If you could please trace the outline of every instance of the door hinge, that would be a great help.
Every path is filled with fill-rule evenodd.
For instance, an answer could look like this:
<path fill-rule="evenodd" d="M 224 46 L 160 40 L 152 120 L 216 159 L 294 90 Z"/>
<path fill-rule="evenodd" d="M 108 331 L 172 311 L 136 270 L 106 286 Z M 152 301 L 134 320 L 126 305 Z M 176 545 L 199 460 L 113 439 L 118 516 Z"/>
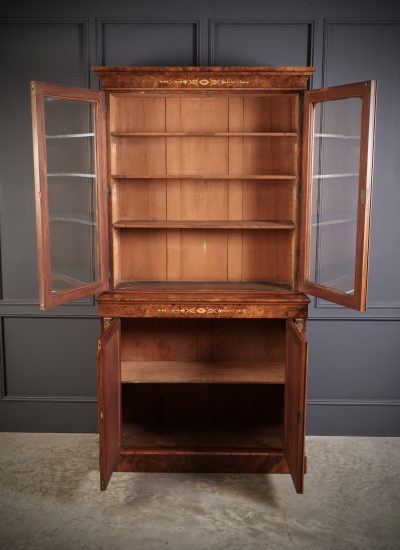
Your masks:
<path fill-rule="evenodd" d="M 367 190 L 364 189 L 360 190 L 360 203 L 361 205 L 365 205 L 366 203 L 366 191 Z"/>
<path fill-rule="evenodd" d="M 304 415 L 302 411 L 299 411 L 297 414 L 297 423 L 298 425 L 302 425 L 304 417 Z"/>
<path fill-rule="evenodd" d="M 103 111 L 104 113 L 108 113 L 108 106 L 106 102 L 103 102 Z"/>

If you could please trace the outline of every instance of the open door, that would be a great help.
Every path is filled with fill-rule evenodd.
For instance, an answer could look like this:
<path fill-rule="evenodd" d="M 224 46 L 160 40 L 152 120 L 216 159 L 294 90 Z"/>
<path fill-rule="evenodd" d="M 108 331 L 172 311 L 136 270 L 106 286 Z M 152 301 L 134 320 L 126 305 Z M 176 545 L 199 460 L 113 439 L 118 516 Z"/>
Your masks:
<path fill-rule="evenodd" d="M 99 403 L 98 408 L 100 455 L 100 490 L 105 490 L 113 472 L 118 458 L 121 445 L 121 407 L 120 342 L 120 319 L 113 319 L 109 325 L 103 332 L 98 341 L 98 389 Z"/>
<path fill-rule="evenodd" d="M 359 83 L 305 92 L 304 115 L 304 144 L 302 184 L 303 188 L 303 199 L 301 219 L 300 288 L 307 293 L 341 305 L 362 311 L 366 310 L 370 219 L 376 92 L 376 81 Z"/>
<path fill-rule="evenodd" d="M 305 417 L 307 374 L 307 342 L 301 323 L 288 319 L 286 323 L 286 362 L 285 385 L 285 420 L 284 443 L 284 451 L 295 488 L 297 493 L 303 493 L 305 461 Z"/>
<path fill-rule="evenodd" d="M 40 307 L 46 309 L 106 290 L 108 286 L 107 205 L 106 182 L 105 113 L 103 92 L 65 87 L 38 82 L 31 82 L 37 235 L 38 255 Z"/>

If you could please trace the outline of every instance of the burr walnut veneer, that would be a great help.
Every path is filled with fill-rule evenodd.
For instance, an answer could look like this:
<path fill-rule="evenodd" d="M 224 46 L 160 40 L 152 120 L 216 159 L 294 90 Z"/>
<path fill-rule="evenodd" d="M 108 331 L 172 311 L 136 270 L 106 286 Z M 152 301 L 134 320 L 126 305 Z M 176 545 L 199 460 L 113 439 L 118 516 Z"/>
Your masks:
<path fill-rule="evenodd" d="M 41 308 L 48 308 L 96 293 L 103 328 L 98 343 L 98 374 L 101 489 L 105 490 L 113 471 L 291 473 L 296 491 L 302 492 L 305 467 L 304 443 L 307 364 L 306 318 L 309 300 L 304 292 L 362 311 L 366 306 L 369 223 L 376 82 L 365 82 L 315 91 L 305 91 L 313 67 L 95 67 L 103 91 L 80 90 L 33 81 L 32 102 Z"/>

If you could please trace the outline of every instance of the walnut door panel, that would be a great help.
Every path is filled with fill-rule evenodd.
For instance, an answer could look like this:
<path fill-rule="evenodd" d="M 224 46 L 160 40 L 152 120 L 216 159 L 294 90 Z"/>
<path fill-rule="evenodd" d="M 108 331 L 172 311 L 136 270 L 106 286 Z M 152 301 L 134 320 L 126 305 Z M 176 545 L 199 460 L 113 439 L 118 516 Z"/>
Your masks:
<path fill-rule="evenodd" d="M 98 341 L 98 385 L 99 403 L 98 407 L 99 425 L 100 460 L 100 484 L 101 490 L 105 490 L 113 472 L 118 458 L 121 444 L 121 367 L 120 350 L 121 324 L 120 319 L 113 319 L 109 325 L 103 332 Z"/>
<path fill-rule="evenodd" d="M 301 320 L 297 323 L 289 318 L 286 322 L 286 359 L 285 390 L 284 451 L 296 491 L 302 494 L 304 483 L 305 455 L 305 418 L 307 371 L 307 342 Z"/>

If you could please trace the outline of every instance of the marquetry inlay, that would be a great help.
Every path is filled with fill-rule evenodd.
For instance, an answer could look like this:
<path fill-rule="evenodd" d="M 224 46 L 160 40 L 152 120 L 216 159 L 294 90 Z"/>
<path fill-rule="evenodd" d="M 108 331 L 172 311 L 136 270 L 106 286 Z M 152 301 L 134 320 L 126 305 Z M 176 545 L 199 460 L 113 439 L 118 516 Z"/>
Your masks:
<path fill-rule="evenodd" d="M 247 85 L 251 82 L 247 80 L 237 79 L 225 79 L 221 78 L 217 79 L 213 78 L 195 78 L 193 79 L 178 79 L 160 80 L 159 83 L 163 85 L 174 86 L 184 86 L 207 87 L 239 86 Z"/>
<path fill-rule="evenodd" d="M 174 314 L 178 313 L 182 314 L 199 315 L 204 315 L 229 314 L 233 314 L 244 313 L 246 310 L 243 308 L 233 308 L 211 307 L 185 307 L 165 306 L 157 309 L 158 313 Z"/>

